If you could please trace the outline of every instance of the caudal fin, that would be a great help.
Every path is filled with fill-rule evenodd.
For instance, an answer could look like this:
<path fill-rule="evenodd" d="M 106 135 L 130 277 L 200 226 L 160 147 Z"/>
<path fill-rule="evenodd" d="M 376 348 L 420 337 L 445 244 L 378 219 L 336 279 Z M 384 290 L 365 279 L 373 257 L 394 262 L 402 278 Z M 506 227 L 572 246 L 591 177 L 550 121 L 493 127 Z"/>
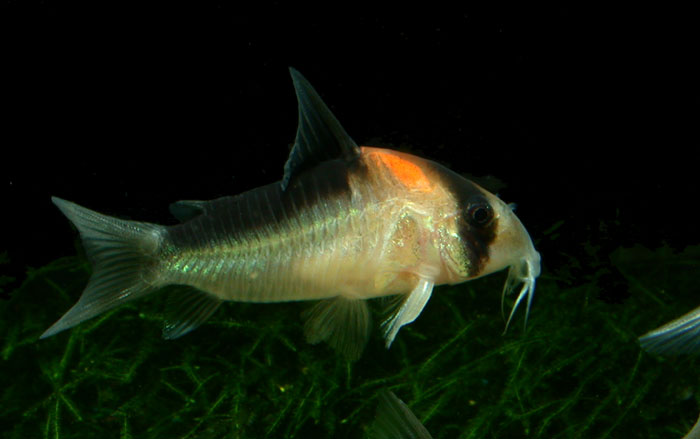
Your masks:
<path fill-rule="evenodd" d="M 122 220 L 98 213 L 53 196 L 52 201 L 79 230 L 86 253 L 92 264 L 93 271 L 90 279 L 78 302 L 53 325 L 42 334 L 40 338 L 46 338 L 124 303 L 143 296 L 156 288 L 157 272 L 157 256 L 164 230 L 163 226 L 141 222 Z"/>

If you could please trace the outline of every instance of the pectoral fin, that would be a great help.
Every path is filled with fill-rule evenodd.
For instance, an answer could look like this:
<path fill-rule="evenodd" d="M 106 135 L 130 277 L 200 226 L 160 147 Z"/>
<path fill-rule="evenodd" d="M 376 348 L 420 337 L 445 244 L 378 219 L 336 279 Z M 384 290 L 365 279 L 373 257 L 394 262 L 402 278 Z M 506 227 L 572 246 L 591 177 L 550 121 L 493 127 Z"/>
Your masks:
<path fill-rule="evenodd" d="M 389 348 L 398 332 L 401 327 L 412 322 L 419 316 L 430 297 L 435 283 L 430 279 L 424 278 L 420 278 L 414 289 L 406 296 L 403 299 L 396 308 L 391 317 L 384 321 L 382 325 L 384 328 L 384 334 L 386 341 L 386 347 Z"/>
<path fill-rule="evenodd" d="M 305 320 L 304 331 L 308 342 L 314 344 L 325 341 L 333 348 L 351 361 L 357 360 L 361 355 L 369 335 L 371 320 L 369 310 L 365 301 L 357 299 L 350 299 L 340 296 L 320 301 L 302 315 Z"/>
<path fill-rule="evenodd" d="M 650 332 L 639 338 L 640 345 L 649 352 L 660 354 L 685 354 L 700 353 L 700 307 L 667 324 Z"/>

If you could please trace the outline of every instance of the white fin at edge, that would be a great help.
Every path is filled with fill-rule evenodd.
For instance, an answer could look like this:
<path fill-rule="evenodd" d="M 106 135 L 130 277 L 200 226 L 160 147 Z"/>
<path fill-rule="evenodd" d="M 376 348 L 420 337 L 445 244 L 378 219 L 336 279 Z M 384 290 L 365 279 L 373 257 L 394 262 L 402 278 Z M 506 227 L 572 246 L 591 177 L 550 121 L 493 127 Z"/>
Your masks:
<path fill-rule="evenodd" d="M 383 323 L 387 349 L 390 347 L 398 332 L 401 327 L 412 322 L 419 316 L 429 299 L 431 295 L 434 285 L 432 280 L 424 278 L 420 278 L 415 288 L 406 296 L 392 316 Z"/>
<path fill-rule="evenodd" d="M 640 337 L 639 340 L 640 344 L 646 351 L 657 354 L 690 354 L 700 352 L 700 307 Z"/>

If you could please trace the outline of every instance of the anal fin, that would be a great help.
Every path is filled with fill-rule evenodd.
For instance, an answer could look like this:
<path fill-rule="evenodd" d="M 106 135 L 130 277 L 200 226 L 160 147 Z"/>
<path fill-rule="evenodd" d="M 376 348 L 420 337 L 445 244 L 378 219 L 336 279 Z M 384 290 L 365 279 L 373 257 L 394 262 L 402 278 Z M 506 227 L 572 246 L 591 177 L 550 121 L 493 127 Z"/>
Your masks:
<path fill-rule="evenodd" d="M 195 329 L 207 320 L 218 308 L 223 301 L 209 294 L 200 291 L 192 287 L 184 286 L 178 286 L 175 290 L 171 292 L 167 300 L 166 309 L 166 321 L 162 334 L 164 339 L 174 339 L 182 336 Z"/>
<path fill-rule="evenodd" d="M 350 299 L 340 296 L 320 301 L 302 315 L 305 320 L 304 329 L 305 335 L 308 342 L 314 344 L 325 341 L 335 350 L 344 356 L 350 361 L 356 361 L 360 357 L 368 339 L 371 323 L 370 313 L 366 301 L 359 299 Z"/>
<path fill-rule="evenodd" d="M 387 349 L 389 348 L 401 327 L 412 322 L 419 316 L 430 297 L 435 283 L 430 279 L 421 277 L 412 291 L 401 300 L 391 316 L 382 323 Z"/>

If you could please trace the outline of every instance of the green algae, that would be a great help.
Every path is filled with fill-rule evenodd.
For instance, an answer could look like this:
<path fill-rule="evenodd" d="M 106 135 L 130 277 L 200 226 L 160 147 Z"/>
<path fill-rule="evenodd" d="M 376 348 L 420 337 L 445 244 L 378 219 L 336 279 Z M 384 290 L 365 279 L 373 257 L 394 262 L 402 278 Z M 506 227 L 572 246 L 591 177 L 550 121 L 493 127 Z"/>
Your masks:
<path fill-rule="evenodd" d="M 390 351 L 384 349 L 379 330 L 375 330 L 362 359 L 349 364 L 324 345 L 305 344 L 299 315 L 308 305 L 296 303 L 265 305 L 231 303 L 226 305 L 198 330 L 172 342 L 160 338 L 166 293 L 132 303 L 43 341 L 37 337 L 77 300 L 89 276 L 89 266 L 79 257 L 62 258 L 42 268 L 29 270 L 26 280 L 0 306 L 0 404 L 0 422 L 8 438 L 294 438 L 364 438 L 375 413 L 379 389 L 388 387 L 410 406 L 435 438 L 663 438 L 683 436 L 697 418 L 700 381 L 697 357 L 659 358 L 640 351 L 635 338 L 697 306 L 695 274 L 700 264 L 700 246 L 678 251 L 667 248 L 621 247 L 606 255 L 600 247 L 585 245 L 586 262 L 564 253 L 544 255 L 545 267 L 527 328 L 515 324 L 504 336 L 498 295 L 505 275 L 496 275 L 457 286 L 438 288 L 419 319 L 402 329 Z M 600 299 L 608 288 L 628 289 L 629 297 L 620 303 Z M 552 272 L 547 270 L 547 260 L 555 257 L 564 262 Z M 558 232 L 555 224 L 545 239 L 555 239 Z M 591 269 L 581 274 L 584 265 Z"/>

